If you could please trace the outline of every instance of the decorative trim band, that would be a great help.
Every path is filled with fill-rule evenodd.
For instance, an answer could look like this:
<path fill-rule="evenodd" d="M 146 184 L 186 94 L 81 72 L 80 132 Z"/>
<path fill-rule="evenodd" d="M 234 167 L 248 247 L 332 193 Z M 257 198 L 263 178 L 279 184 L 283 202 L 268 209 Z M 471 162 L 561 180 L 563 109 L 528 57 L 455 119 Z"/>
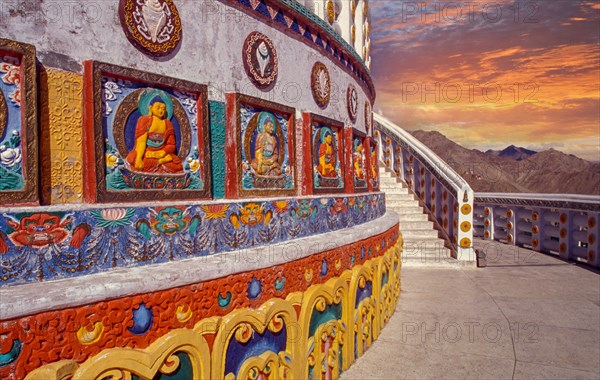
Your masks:
<path fill-rule="evenodd" d="M 328 57 L 340 67 L 353 76 L 365 91 L 372 104 L 375 100 L 376 94 L 375 86 L 369 72 L 364 62 L 357 52 L 323 20 L 295 0 L 222 0 L 232 5 L 268 22 L 287 34 L 302 40 Z"/>
<path fill-rule="evenodd" d="M 38 282 L 68 278 L 117 269 L 175 261 L 276 243 L 350 227 L 376 219 L 385 213 L 385 197 L 383 193 L 372 193 L 365 195 L 347 195 L 335 197 L 287 198 L 239 201 L 232 203 L 201 202 L 189 204 L 166 203 L 155 206 L 142 206 L 131 204 L 88 206 L 74 210 L 67 207 L 47 207 L 0 210 L 0 263 L 2 267 L 0 286 Z"/>

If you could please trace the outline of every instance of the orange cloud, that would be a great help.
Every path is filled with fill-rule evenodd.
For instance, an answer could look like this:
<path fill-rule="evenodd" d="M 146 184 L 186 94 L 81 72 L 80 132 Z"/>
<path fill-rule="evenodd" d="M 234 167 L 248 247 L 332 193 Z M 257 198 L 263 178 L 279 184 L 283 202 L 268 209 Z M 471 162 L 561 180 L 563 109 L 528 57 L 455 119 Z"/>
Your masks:
<path fill-rule="evenodd" d="M 539 16 L 547 16 L 544 22 L 526 23 L 511 19 L 501 23 L 458 24 L 448 25 L 412 22 L 407 28 L 391 18 L 388 25 L 380 24 L 378 34 L 373 34 L 373 72 L 378 92 L 377 109 L 406 129 L 420 129 L 437 130 L 458 142 L 470 147 L 506 146 L 512 144 L 543 144 L 593 160 L 599 160 L 600 138 L 600 79 L 598 72 L 600 53 L 597 47 L 599 37 L 597 26 L 600 19 L 598 12 L 589 13 L 595 4 L 568 2 L 545 2 L 540 4 Z M 393 3 L 388 1 L 385 10 L 388 15 Z M 386 29 L 389 24 L 401 29 Z M 384 42 L 379 46 L 379 35 Z"/>

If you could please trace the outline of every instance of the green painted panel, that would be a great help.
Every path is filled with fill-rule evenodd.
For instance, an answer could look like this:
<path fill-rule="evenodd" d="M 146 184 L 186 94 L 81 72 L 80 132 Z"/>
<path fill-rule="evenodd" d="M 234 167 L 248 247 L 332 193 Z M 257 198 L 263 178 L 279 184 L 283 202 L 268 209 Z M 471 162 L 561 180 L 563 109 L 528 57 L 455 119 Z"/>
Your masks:
<path fill-rule="evenodd" d="M 209 110 L 211 141 L 211 160 L 212 182 L 212 190 L 213 198 L 218 199 L 225 198 L 225 138 L 226 134 L 225 111 L 225 102 L 209 101 Z"/>

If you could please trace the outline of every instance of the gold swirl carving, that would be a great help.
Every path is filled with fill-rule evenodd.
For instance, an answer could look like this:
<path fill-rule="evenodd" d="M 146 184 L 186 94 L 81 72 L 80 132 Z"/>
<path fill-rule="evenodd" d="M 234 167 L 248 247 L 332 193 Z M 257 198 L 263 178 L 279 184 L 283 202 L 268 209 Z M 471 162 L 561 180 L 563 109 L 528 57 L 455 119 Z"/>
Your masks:
<path fill-rule="evenodd" d="M 176 354 L 171 355 L 165 359 L 162 365 L 159 370 L 162 374 L 170 375 L 171 374 L 175 372 L 179 367 L 180 363 L 180 359 L 179 358 Z"/>
<path fill-rule="evenodd" d="M 55 379 L 57 380 L 70 379 L 79 367 L 79 364 L 73 360 L 62 360 L 44 366 L 34 370 L 27 375 L 25 379 L 28 380 L 42 380 Z"/>
<path fill-rule="evenodd" d="M 188 320 L 192 318 L 193 314 L 192 310 L 189 306 L 179 305 L 176 310 L 175 314 L 178 321 L 182 323 L 187 322 Z"/>
<path fill-rule="evenodd" d="M 276 333 L 281 331 L 285 326 L 285 321 L 283 316 L 279 314 L 277 314 L 269 321 L 268 330 L 271 332 Z"/>
<path fill-rule="evenodd" d="M 82 326 L 76 333 L 77 337 L 81 344 L 86 345 L 90 345 L 100 340 L 102 336 L 104 329 L 104 325 L 100 322 L 95 322 L 91 331 L 86 326 Z"/>
<path fill-rule="evenodd" d="M 315 304 L 315 309 L 319 312 L 323 312 L 325 309 L 327 305 L 327 303 L 324 297 L 318 297 Z"/>
<path fill-rule="evenodd" d="M 74 374 L 71 380 L 107 379 L 116 380 L 131 380 L 132 374 L 145 379 L 152 379 L 160 372 L 166 374 L 173 373 L 179 366 L 180 362 L 175 353 L 182 353 L 188 355 L 191 363 L 193 378 L 210 378 L 210 366 L 209 362 L 210 352 L 207 341 L 200 333 L 186 329 L 177 329 L 167 334 L 146 349 L 116 348 L 107 351 L 84 362 Z"/>
<path fill-rule="evenodd" d="M 253 334 L 253 330 L 249 323 L 241 323 L 236 330 L 234 335 L 236 340 L 241 343 L 245 343 L 249 341 Z"/>

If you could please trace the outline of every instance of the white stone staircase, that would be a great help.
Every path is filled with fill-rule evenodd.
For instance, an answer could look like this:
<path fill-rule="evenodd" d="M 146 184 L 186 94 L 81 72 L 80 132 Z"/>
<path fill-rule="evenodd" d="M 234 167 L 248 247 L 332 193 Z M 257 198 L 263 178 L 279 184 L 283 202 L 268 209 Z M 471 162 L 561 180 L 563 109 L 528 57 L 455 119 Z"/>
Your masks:
<path fill-rule="evenodd" d="M 438 231 L 434 229 L 433 222 L 428 220 L 428 216 L 420 206 L 418 201 L 402 181 L 398 179 L 388 170 L 380 167 L 380 190 L 386 193 L 386 208 L 399 214 L 400 230 L 403 236 L 404 242 L 402 257 L 403 266 L 456 266 L 459 262 L 451 257 L 449 249 L 444 246 L 444 240 L 438 237 Z"/>

